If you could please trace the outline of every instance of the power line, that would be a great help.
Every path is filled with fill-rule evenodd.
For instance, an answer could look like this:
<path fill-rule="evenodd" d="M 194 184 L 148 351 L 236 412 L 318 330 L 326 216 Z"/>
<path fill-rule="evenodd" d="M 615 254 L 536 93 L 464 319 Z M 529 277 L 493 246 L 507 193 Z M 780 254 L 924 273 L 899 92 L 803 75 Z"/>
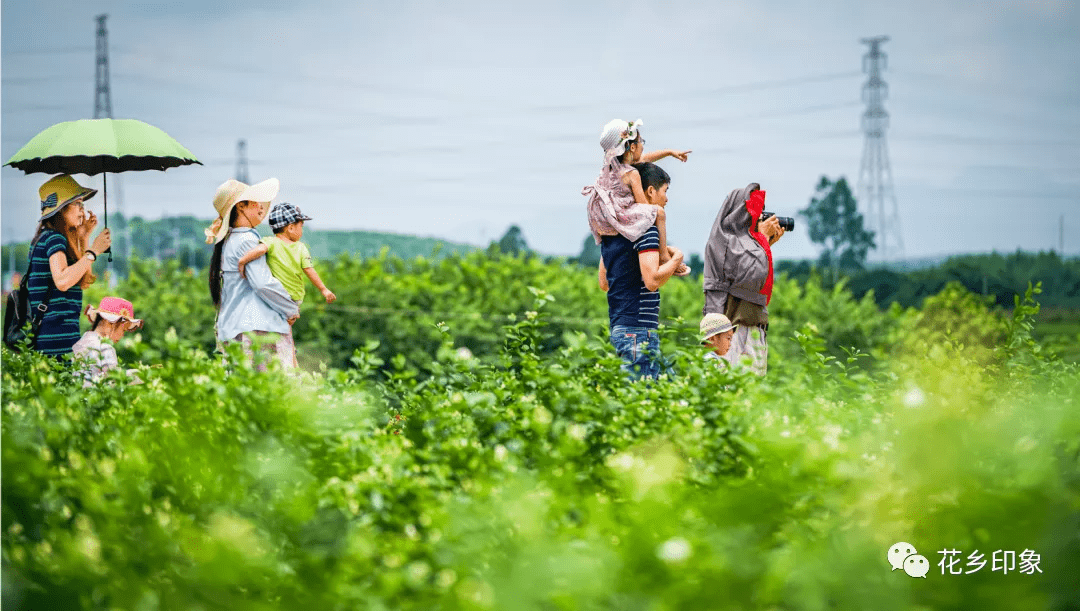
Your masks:
<path fill-rule="evenodd" d="M 944 134 L 911 134 L 898 136 L 900 140 L 909 141 L 919 141 L 958 145 L 965 145 L 1016 146 L 1052 146 L 1073 147 L 1080 146 L 1080 141 L 1048 141 L 989 138 L 974 136 L 967 136 Z"/>
<path fill-rule="evenodd" d="M 962 194 L 995 197 L 1004 197 L 1025 199 L 1068 200 L 1076 201 L 1080 202 L 1080 195 L 1072 194 L 1050 193 L 1043 193 L 1021 190 L 989 189 L 975 189 L 959 187 L 925 187 L 927 191 L 934 192 Z"/>
<path fill-rule="evenodd" d="M 78 53 L 88 53 L 96 50 L 91 47 L 61 47 L 63 48 L 41 49 L 27 49 L 11 51 L 4 51 L 3 55 L 6 56 L 45 55 L 69 54 Z"/>
<path fill-rule="evenodd" d="M 716 117 L 709 117 L 678 122 L 670 122 L 663 124 L 667 128 L 700 127 L 704 124 L 712 125 L 767 118 L 804 115 L 843 109 L 849 109 L 861 105 L 861 102 L 845 102 L 816 105 L 792 109 L 749 114 L 740 116 Z"/>

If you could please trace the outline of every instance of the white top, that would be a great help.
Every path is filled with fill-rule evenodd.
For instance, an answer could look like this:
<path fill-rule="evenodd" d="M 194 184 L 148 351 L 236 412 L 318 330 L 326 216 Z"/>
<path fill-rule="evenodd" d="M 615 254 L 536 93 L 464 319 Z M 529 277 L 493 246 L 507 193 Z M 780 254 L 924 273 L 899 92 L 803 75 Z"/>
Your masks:
<path fill-rule="evenodd" d="M 717 361 L 716 366 L 726 366 L 731 365 L 727 355 L 722 356 L 717 354 L 715 351 L 711 351 L 705 354 L 705 360 L 713 360 Z"/>
<path fill-rule="evenodd" d="M 73 357 L 78 367 L 76 374 L 84 378 L 84 386 L 89 386 L 98 381 L 112 369 L 118 366 L 118 357 L 115 349 L 110 343 L 104 342 L 102 337 L 96 331 L 88 331 L 73 345 Z"/>
<path fill-rule="evenodd" d="M 221 264 L 222 277 L 221 303 L 216 324 L 217 337 L 221 341 L 233 340 L 239 334 L 251 331 L 263 331 L 287 334 L 291 331 L 286 318 L 298 314 L 298 307 L 278 280 L 272 276 L 265 257 L 258 258 L 245 265 L 245 277 L 241 277 L 238 270 L 239 260 L 251 249 L 259 245 L 261 238 L 255 229 L 247 227 L 231 229 L 224 242 Z"/>

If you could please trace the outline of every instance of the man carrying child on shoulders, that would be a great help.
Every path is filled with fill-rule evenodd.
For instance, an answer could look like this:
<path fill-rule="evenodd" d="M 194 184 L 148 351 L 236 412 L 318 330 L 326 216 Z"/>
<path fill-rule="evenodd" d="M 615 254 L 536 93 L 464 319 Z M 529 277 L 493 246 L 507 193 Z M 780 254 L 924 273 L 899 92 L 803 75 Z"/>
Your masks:
<path fill-rule="evenodd" d="M 598 284 L 608 294 L 610 340 L 624 362 L 623 369 L 633 378 L 658 378 L 660 371 L 660 355 L 658 329 L 660 305 L 659 289 L 666 283 L 683 262 L 683 253 L 670 246 L 671 259 L 660 265 L 658 229 L 654 224 L 637 241 L 631 241 L 621 235 L 602 236 L 601 257 L 598 273 Z M 664 170 L 652 163 L 635 164 L 639 172 L 648 203 L 663 207 L 667 205 L 667 193 L 670 177 Z"/>

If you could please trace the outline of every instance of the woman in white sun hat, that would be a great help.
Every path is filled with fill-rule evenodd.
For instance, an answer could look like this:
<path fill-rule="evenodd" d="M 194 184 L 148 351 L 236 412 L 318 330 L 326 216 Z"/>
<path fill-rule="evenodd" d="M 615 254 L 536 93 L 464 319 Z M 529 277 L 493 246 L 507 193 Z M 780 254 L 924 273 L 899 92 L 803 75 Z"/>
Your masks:
<path fill-rule="evenodd" d="M 249 185 L 230 179 L 218 187 L 213 205 L 219 216 L 205 232 L 207 244 L 215 244 L 209 272 L 209 287 L 212 300 L 218 311 L 215 334 L 221 343 L 241 341 L 247 353 L 252 355 L 253 336 L 265 336 L 271 352 L 286 370 L 294 367 L 294 349 L 289 327 L 299 316 L 298 307 L 280 282 L 273 277 L 264 258 L 249 263 L 242 277 L 237 266 L 241 257 L 261 242 L 256 228 L 269 212 L 269 204 L 278 195 L 279 181 L 273 178 L 254 185 Z M 265 363 L 259 363 L 260 370 L 265 370 Z"/>

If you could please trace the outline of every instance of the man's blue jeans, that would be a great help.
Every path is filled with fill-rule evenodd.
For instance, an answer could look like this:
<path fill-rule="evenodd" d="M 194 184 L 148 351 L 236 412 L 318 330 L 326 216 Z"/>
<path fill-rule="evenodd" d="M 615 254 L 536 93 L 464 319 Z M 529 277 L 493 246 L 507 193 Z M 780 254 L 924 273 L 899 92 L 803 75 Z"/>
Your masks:
<path fill-rule="evenodd" d="M 634 379 L 645 377 L 656 379 L 661 371 L 661 364 L 658 333 L 656 329 L 618 325 L 613 325 L 610 331 L 610 339 L 618 354 L 624 361 L 622 368 Z"/>

